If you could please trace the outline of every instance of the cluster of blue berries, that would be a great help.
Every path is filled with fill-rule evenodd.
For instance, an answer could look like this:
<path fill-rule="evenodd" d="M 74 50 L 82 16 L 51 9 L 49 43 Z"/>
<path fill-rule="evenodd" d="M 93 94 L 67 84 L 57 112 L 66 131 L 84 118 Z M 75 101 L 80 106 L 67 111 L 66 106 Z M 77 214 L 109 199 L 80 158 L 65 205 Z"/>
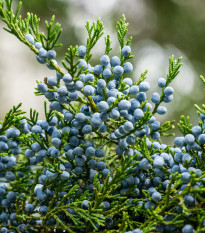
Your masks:
<path fill-rule="evenodd" d="M 17 165 L 16 160 L 16 156 L 18 156 L 21 152 L 20 143 L 22 143 L 18 140 L 16 139 L 20 136 L 20 132 L 19 130 L 14 128 L 11 128 L 7 130 L 5 135 L 1 135 L 0 138 L 0 153 L 4 154 L 4 156 L 2 157 L 0 157 L 0 176 L 1 178 L 5 178 L 8 182 L 16 180 L 15 179 L 15 175 L 13 171 L 11 170 L 15 169 L 16 165 Z"/>
<path fill-rule="evenodd" d="M 56 65 L 58 63 L 54 60 L 52 59 L 55 59 L 56 55 L 56 52 L 53 50 L 48 50 L 47 52 L 47 50 L 43 48 L 42 43 L 38 42 L 35 42 L 34 37 L 30 34 L 26 34 L 25 37 L 26 40 L 30 43 L 35 46 L 35 48 L 39 50 L 37 57 L 36 57 L 38 62 L 42 64 L 46 64 L 48 67 L 48 68 L 52 69 L 52 67 L 47 63 L 46 63 L 45 59 L 53 60 L 53 61 Z"/>
<path fill-rule="evenodd" d="M 198 126 L 191 127 L 184 127 L 184 137 L 175 137 L 173 147 L 160 142 L 161 135 L 164 131 L 163 125 L 157 120 L 157 116 L 166 114 L 167 108 L 160 104 L 172 102 L 174 90 L 166 79 L 159 77 L 158 86 L 161 93 L 153 92 L 149 102 L 147 95 L 151 85 L 143 79 L 134 83 L 129 76 L 133 70 L 133 65 L 128 61 L 131 57 L 131 49 L 128 44 L 122 48 L 120 56 L 110 57 L 106 54 L 101 57 L 99 64 L 93 66 L 87 62 L 87 47 L 80 45 L 76 54 L 75 72 L 69 72 L 60 68 L 55 60 L 56 54 L 54 50 L 46 50 L 40 42 L 36 42 L 31 34 L 26 34 L 26 41 L 38 50 L 37 59 L 39 63 L 47 65 L 49 69 L 56 70 L 56 75 L 38 83 L 36 90 L 38 95 L 44 95 L 49 102 L 50 111 L 46 116 L 46 120 L 23 119 L 18 126 L 6 130 L 0 137 L 0 178 L 8 184 L 0 184 L 0 224 L 2 233 L 13 232 L 34 232 L 38 229 L 48 230 L 55 229 L 65 232 L 109 231 L 113 229 L 118 229 L 126 221 L 127 227 L 115 232 L 137 233 L 146 232 L 173 232 L 194 233 L 196 229 L 205 229 L 205 211 L 201 211 L 203 222 L 198 223 L 196 209 L 204 206 L 205 160 L 205 115 L 201 114 L 201 120 Z M 98 213 L 98 217 L 94 217 L 94 213 Z M 126 210 L 128 215 L 124 214 Z"/>

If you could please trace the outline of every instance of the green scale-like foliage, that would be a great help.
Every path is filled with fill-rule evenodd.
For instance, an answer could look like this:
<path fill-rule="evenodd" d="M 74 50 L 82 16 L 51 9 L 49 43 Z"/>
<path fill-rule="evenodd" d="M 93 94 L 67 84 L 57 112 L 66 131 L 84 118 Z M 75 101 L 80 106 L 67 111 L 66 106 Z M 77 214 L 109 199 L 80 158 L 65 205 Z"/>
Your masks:
<path fill-rule="evenodd" d="M 48 99 L 44 102 L 45 120 L 39 120 L 37 110 L 30 110 L 30 117 L 24 116 L 25 112 L 20 110 L 21 104 L 9 111 L 6 115 L 4 121 L 0 122 L 0 222 L 1 232 L 102 232 L 112 233 L 117 232 L 147 233 L 152 232 L 205 232 L 205 170 L 205 146 L 205 108 L 195 105 L 200 118 L 197 128 L 192 126 L 188 117 L 182 116 L 178 125 L 183 137 L 174 138 L 174 145 L 166 145 L 161 143 L 161 137 L 174 135 L 168 131 L 174 127 L 174 120 L 163 122 L 157 121 L 157 117 L 166 113 L 166 108 L 162 105 L 172 100 L 173 89 L 169 86 L 178 74 L 181 65 L 181 58 L 174 60 L 173 56 L 169 58 L 169 67 L 166 79 L 162 79 L 162 84 L 158 83 L 161 93 L 157 96 L 158 100 L 151 98 L 152 103 L 145 97 L 150 85 L 146 80 L 147 70 L 134 82 L 126 76 L 133 70 L 131 62 L 133 55 L 130 48 L 132 37 L 126 39 L 128 24 L 124 15 L 116 27 L 120 53 L 114 59 L 108 57 L 112 49 L 110 35 L 105 36 L 105 51 L 98 65 L 94 67 L 89 63 L 92 56 L 92 50 L 104 33 L 104 26 L 100 19 L 93 23 L 87 22 L 85 26 L 88 36 L 85 46 L 69 46 L 61 63 L 56 61 L 54 49 L 62 45 L 58 42 L 62 32 L 61 25 L 54 22 L 55 16 L 51 18 L 50 22 L 45 22 L 46 30 L 45 34 L 39 30 L 40 18 L 29 12 L 24 20 L 19 14 L 22 3 L 20 2 L 15 13 L 12 9 L 12 0 L 0 0 L 0 17 L 7 26 L 5 30 L 14 35 L 32 50 L 41 64 L 46 64 L 48 68 L 56 72 L 55 78 L 48 77 L 38 81 L 35 90 L 36 96 L 43 95 Z M 113 59 L 117 60 L 117 64 L 113 65 Z M 41 55 L 41 50 L 45 52 L 46 56 Z M 106 68 L 110 76 L 105 74 Z M 204 84 L 204 79 L 201 75 L 201 79 Z M 89 129 L 86 133 L 85 126 Z"/>

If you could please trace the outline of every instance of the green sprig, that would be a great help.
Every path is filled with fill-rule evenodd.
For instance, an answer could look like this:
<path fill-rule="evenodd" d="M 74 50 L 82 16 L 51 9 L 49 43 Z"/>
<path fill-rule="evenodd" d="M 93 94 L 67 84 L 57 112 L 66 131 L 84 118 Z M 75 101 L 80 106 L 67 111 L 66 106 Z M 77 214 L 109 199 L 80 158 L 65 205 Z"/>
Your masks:
<path fill-rule="evenodd" d="M 121 49 L 126 45 L 129 45 L 131 43 L 132 37 L 130 37 L 126 42 L 125 39 L 126 35 L 128 31 L 128 25 L 130 24 L 126 23 L 126 18 L 124 14 L 123 13 L 122 19 L 118 22 L 117 23 L 116 29 L 117 33 L 118 39 Z"/>
<path fill-rule="evenodd" d="M 103 31 L 104 27 L 102 22 L 99 17 L 96 23 L 94 21 L 93 23 L 90 27 L 90 24 L 88 20 L 85 26 L 88 33 L 87 44 L 86 48 L 87 48 L 86 52 L 86 56 L 85 58 L 86 62 L 88 62 L 92 56 L 91 51 L 92 49 L 100 38 L 101 38 L 104 33 Z"/>
<path fill-rule="evenodd" d="M 111 41 L 109 33 L 105 38 L 105 42 L 106 46 L 105 53 L 107 55 L 109 55 L 110 51 L 112 50 L 111 45 Z"/>

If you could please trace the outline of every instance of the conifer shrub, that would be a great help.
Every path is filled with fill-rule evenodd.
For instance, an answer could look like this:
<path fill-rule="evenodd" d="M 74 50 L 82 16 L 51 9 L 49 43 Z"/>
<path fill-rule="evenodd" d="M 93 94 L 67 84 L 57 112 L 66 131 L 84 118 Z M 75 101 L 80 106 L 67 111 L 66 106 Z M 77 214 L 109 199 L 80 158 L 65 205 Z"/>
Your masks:
<path fill-rule="evenodd" d="M 15 106 L 6 114 L 5 118 L 0 124 L 0 227 L 1 233 L 15 232 L 24 232 L 28 233 L 39 232 L 93 232 L 122 233 L 175 232 L 190 233 L 205 232 L 205 106 L 200 107 L 195 105 L 199 119 L 198 125 L 192 126 L 188 117 L 182 116 L 178 125 L 182 135 L 175 138 L 171 145 L 162 144 L 160 139 L 172 135 L 168 131 L 173 127 L 174 121 L 158 121 L 159 115 L 165 115 L 167 110 L 164 104 L 173 101 L 174 90 L 170 85 L 178 74 L 181 64 L 181 58 L 174 60 L 173 56 L 169 58 L 169 65 L 167 77 L 157 79 L 158 92 L 152 93 L 151 98 L 146 97 L 151 85 L 146 80 L 147 70 L 134 82 L 128 77 L 133 70 L 132 60 L 133 56 L 130 45 L 132 38 L 126 38 L 128 27 L 124 14 L 117 24 L 116 29 L 120 50 L 115 56 L 110 57 L 111 41 L 109 34 L 105 38 L 105 51 L 96 65 L 92 65 L 91 59 L 92 55 L 91 51 L 103 34 L 103 24 L 100 19 L 91 24 L 87 21 L 86 26 L 88 37 L 84 45 L 71 46 L 67 49 L 63 62 L 56 61 L 56 48 L 61 46 L 58 41 L 62 32 L 61 25 L 54 22 L 54 15 L 49 22 L 45 22 L 47 32 L 45 34 L 39 30 L 40 19 L 35 15 L 29 12 L 24 20 L 19 14 L 21 6 L 20 2 L 15 13 L 12 9 L 12 0 L 0 0 L 0 16 L 7 26 L 5 30 L 14 35 L 34 53 L 38 62 L 53 70 L 53 76 L 38 81 L 35 90 L 36 96 L 45 96 L 44 108 L 45 112 L 45 119 L 39 119 L 37 111 L 31 109 L 29 118 L 21 109 L 21 104 Z M 205 79 L 201 76 L 201 81 L 205 84 Z"/>

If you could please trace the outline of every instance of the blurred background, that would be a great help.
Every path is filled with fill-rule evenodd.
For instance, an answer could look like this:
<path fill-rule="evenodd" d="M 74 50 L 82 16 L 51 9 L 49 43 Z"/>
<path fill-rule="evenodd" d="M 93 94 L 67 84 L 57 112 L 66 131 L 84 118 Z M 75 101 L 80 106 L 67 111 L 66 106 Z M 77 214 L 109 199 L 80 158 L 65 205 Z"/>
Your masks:
<path fill-rule="evenodd" d="M 148 80 L 151 84 L 151 89 L 150 94 L 154 91 L 161 91 L 157 87 L 157 81 L 159 77 L 166 77 L 168 69 L 168 61 L 169 56 L 173 55 L 177 58 L 183 56 L 183 64 L 180 74 L 171 85 L 175 90 L 173 102 L 166 104 L 169 112 L 164 116 L 162 121 L 175 119 L 177 123 L 181 114 L 190 115 L 192 123 L 196 123 L 198 119 L 194 106 L 195 103 L 202 105 L 204 98 L 203 87 L 198 76 L 201 74 L 205 76 L 205 44 L 204 40 L 205 36 L 205 0 L 199 0 L 195 1 L 189 0 L 112 0 L 105 0 L 101 1 L 91 0 L 23 0 L 23 5 L 21 14 L 25 16 L 27 11 L 37 14 L 41 19 L 42 30 L 44 30 L 44 20 L 49 20 L 54 13 L 56 16 L 56 21 L 62 24 L 63 32 L 60 40 L 63 44 L 63 47 L 56 50 L 58 54 L 57 61 L 61 60 L 69 45 L 80 45 L 86 43 L 86 31 L 84 26 L 87 20 L 93 21 L 100 17 L 104 23 L 105 29 L 105 34 L 111 35 L 113 49 L 111 55 L 119 55 L 119 47 L 115 31 L 116 22 L 125 14 L 129 25 L 129 31 L 128 36 L 133 35 L 133 40 L 131 45 L 134 56 L 132 62 L 134 66 L 134 71 L 131 76 L 133 80 L 137 80 L 142 72 L 148 69 Z M 34 93 L 34 88 L 36 84 L 35 80 L 42 80 L 46 77 L 55 75 L 55 72 L 49 70 L 44 66 L 36 62 L 35 56 L 26 46 L 22 44 L 13 36 L 2 29 L 4 25 L 0 21 L 0 119 L 2 120 L 6 112 L 14 105 L 23 102 L 22 109 L 28 112 L 31 107 L 37 109 L 40 113 L 40 115 L 43 119 L 43 97 L 35 97 Z M 103 37 L 94 51 L 95 55 L 93 62 L 97 63 L 105 48 L 104 43 Z M 13 1 L 17 5 L 18 1 Z"/>

